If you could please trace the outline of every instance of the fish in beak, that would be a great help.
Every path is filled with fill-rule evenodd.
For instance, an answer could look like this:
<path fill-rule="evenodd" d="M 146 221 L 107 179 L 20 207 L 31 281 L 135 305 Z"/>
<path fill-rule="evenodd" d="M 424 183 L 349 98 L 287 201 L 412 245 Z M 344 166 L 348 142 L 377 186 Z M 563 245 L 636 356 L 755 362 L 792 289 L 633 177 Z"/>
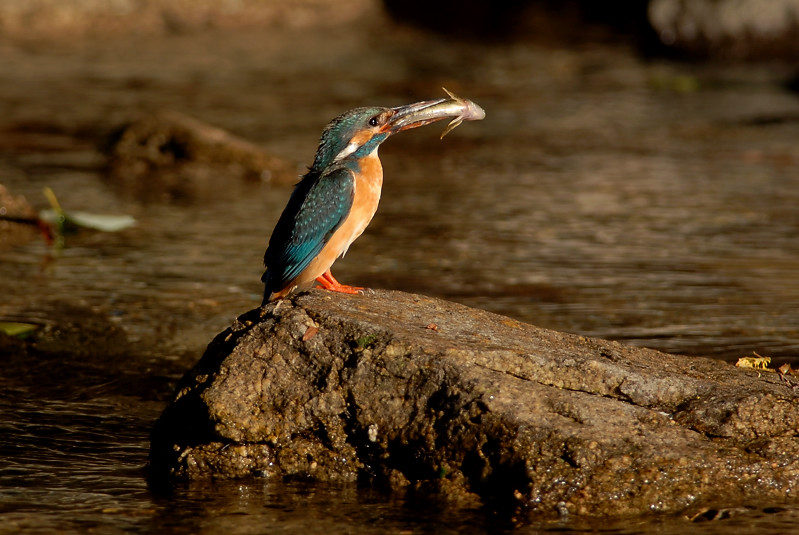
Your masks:
<path fill-rule="evenodd" d="M 452 119 L 441 135 L 441 139 L 464 121 L 482 120 L 485 116 L 485 111 L 477 104 L 472 101 L 457 96 L 444 88 L 449 97 L 440 99 L 423 101 L 390 109 L 395 113 L 382 129 L 392 134 L 405 130 L 422 126 L 444 119 Z"/>

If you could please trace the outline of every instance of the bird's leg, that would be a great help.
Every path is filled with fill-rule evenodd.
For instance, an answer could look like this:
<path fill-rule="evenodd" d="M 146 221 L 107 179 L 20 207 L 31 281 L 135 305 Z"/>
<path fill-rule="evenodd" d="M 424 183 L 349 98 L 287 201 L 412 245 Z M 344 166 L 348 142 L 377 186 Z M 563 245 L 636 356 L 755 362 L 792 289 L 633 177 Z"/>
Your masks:
<path fill-rule="evenodd" d="M 324 288 L 331 291 L 352 294 L 358 294 L 365 288 L 345 285 L 337 281 L 333 276 L 329 269 L 321 276 L 316 278 L 316 281 L 320 283 Z"/>

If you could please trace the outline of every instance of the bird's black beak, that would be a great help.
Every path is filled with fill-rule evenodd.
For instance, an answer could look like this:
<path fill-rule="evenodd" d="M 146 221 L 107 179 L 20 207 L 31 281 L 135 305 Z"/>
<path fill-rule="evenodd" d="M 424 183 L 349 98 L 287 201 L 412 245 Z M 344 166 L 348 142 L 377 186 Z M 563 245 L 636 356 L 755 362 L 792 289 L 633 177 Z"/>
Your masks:
<path fill-rule="evenodd" d="M 392 134 L 402 131 L 426 125 L 443 119 L 452 117 L 451 113 L 447 110 L 436 106 L 448 100 L 443 98 L 435 100 L 429 100 L 392 108 L 394 113 L 386 125 L 384 129 Z"/>
<path fill-rule="evenodd" d="M 485 116 L 485 112 L 480 106 L 469 100 L 461 98 L 447 91 L 450 97 L 434 100 L 423 101 L 391 109 L 394 113 L 382 130 L 394 134 L 401 131 L 426 125 L 444 119 L 452 119 L 444 133 L 445 134 L 465 120 L 482 120 Z"/>

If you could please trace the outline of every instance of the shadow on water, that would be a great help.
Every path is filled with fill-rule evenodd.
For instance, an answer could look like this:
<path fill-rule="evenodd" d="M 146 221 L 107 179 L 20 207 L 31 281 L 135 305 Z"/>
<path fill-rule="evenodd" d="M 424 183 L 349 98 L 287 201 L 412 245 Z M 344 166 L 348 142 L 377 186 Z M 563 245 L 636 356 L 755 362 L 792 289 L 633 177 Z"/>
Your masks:
<path fill-rule="evenodd" d="M 169 108 L 237 133 L 297 162 L 310 163 L 322 125 L 343 110 L 368 103 L 395 105 L 438 95 L 441 84 L 479 102 L 489 114 L 481 124 L 466 124 L 440 142 L 435 128 L 396 137 L 381 149 L 386 178 L 381 209 L 367 232 L 335 267 L 342 282 L 436 295 L 547 327 L 679 352 L 731 359 L 754 352 L 799 363 L 799 246 L 798 99 L 783 89 L 781 72 L 755 66 L 702 68 L 640 59 L 620 45 L 545 48 L 521 43 L 487 45 L 453 42 L 380 22 L 376 27 L 305 33 L 298 47 L 296 30 L 230 35 L 196 34 L 95 48 L 76 46 L 57 51 L 4 48 L 4 63 L 18 76 L 0 80 L 2 103 L 0 182 L 40 206 L 43 186 L 53 187 L 64 205 L 76 210 L 134 214 L 138 226 L 116 234 L 86 232 L 68 237 L 68 246 L 54 259 L 47 245 L 35 240 L 0 251 L 0 319 L 36 323 L 40 328 L 36 345 L 3 341 L 0 410 L 0 532 L 279 532 L 418 533 L 493 532 L 514 525 L 488 514 L 402 500 L 367 489 L 268 481 L 214 483 L 153 492 L 144 478 L 149 430 L 179 378 L 215 334 L 260 302 L 261 254 L 289 190 L 222 176 L 202 184 L 203 191 L 178 203 L 146 203 L 118 193 L 103 177 L 104 160 L 95 148 L 103 136 L 142 112 Z M 781 533 L 798 527 L 797 511 L 757 508 L 693 526 L 698 534 L 737 531 Z M 686 529 L 685 520 L 664 519 L 596 526 L 570 522 L 516 527 L 521 532 L 675 533 Z"/>

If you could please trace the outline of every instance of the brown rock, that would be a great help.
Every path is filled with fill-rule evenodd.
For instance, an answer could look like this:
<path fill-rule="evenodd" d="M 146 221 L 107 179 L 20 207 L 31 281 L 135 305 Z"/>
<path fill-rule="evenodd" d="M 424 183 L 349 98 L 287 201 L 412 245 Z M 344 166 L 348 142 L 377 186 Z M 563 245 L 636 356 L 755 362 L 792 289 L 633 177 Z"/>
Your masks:
<path fill-rule="evenodd" d="M 668 354 L 538 328 L 508 318 L 435 299 L 387 291 L 351 296 L 314 291 L 246 313 L 211 343 L 201 361 L 185 376 L 152 434 L 151 466 L 154 477 L 209 478 L 300 476 L 323 480 L 368 481 L 402 491 L 431 492 L 460 505 L 486 504 L 496 508 L 556 515 L 622 515 L 679 511 L 775 500 L 796 500 L 799 483 L 799 388 L 773 373 L 737 369 L 723 362 Z"/>
<path fill-rule="evenodd" d="M 268 153 L 253 143 L 195 119 L 175 112 L 162 112 L 143 117 L 121 128 L 109 143 L 107 172 L 109 180 L 121 191 L 143 201 L 177 201 L 211 199 L 224 195 L 236 194 L 236 181 L 243 179 L 256 180 L 281 185 L 297 183 L 299 173 L 295 165 L 282 158 Z"/>

